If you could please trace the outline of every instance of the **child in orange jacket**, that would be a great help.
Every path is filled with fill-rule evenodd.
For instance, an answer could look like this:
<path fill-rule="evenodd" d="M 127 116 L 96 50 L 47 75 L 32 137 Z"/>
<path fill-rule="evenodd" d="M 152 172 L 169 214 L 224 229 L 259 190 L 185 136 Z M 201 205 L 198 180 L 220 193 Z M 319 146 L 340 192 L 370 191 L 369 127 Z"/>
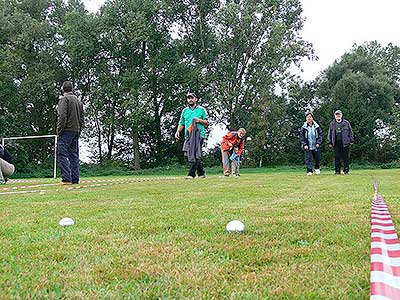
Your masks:
<path fill-rule="evenodd" d="M 232 160 L 232 167 L 231 165 L 233 176 L 240 176 L 239 168 L 240 164 L 240 157 L 244 149 L 244 137 L 247 131 L 243 128 L 241 128 L 237 131 L 232 131 L 227 133 L 223 138 L 221 142 L 221 146 L 223 169 L 225 177 L 230 175 L 230 160 Z"/>

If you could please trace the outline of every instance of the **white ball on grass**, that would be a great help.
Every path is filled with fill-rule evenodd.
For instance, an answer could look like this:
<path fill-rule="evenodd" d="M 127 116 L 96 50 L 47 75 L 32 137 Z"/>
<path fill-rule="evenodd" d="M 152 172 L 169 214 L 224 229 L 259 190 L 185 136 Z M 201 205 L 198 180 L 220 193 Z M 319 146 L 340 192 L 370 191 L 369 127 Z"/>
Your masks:
<path fill-rule="evenodd" d="M 245 226 L 241 221 L 237 220 L 231 220 L 226 226 L 226 231 L 229 232 L 244 232 L 245 230 Z"/>
<path fill-rule="evenodd" d="M 59 225 L 64 226 L 69 226 L 74 225 L 74 220 L 68 217 L 64 217 L 66 218 L 62 218 L 59 222 Z"/>

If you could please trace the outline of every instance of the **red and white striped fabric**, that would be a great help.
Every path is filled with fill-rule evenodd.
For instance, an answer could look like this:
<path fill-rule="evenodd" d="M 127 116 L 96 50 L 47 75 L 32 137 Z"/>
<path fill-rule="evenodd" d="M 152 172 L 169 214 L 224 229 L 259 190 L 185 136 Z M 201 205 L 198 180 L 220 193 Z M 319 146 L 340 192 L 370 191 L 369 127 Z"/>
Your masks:
<path fill-rule="evenodd" d="M 378 186 L 376 181 L 374 182 L 375 190 L 375 195 L 372 203 L 371 216 L 371 273 L 370 300 L 379 300 L 400 299 L 400 243 L 387 206 L 382 196 L 378 194 Z"/>

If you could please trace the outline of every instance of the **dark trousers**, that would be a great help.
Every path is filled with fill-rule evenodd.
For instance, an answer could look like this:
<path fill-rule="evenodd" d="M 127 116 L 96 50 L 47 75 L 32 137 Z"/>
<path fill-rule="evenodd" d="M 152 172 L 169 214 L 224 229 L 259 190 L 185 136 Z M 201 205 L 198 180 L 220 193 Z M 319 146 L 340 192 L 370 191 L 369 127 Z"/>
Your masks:
<path fill-rule="evenodd" d="M 312 165 L 312 161 L 314 158 L 315 164 L 315 169 L 320 169 L 320 148 L 317 148 L 313 150 L 306 150 L 305 153 L 305 163 L 307 168 L 307 172 L 312 172 L 313 170 Z"/>
<path fill-rule="evenodd" d="M 334 148 L 335 154 L 335 173 L 340 173 L 341 169 L 341 161 L 342 159 L 344 163 L 344 167 L 343 169 L 344 173 L 348 173 L 349 171 L 349 167 L 350 155 L 349 146 L 343 147 L 343 145 L 339 143 L 337 144 L 336 144 Z"/>
<path fill-rule="evenodd" d="M 195 177 L 197 171 L 198 176 L 202 176 L 205 175 L 205 172 L 200 160 L 201 159 L 196 159 L 196 161 L 190 163 L 190 167 L 188 175 L 189 176 Z"/>
<path fill-rule="evenodd" d="M 74 132 L 66 131 L 58 137 L 57 150 L 57 161 L 61 169 L 62 182 L 66 182 L 79 183 L 79 146 L 78 142 L 79 138 L 79 132 Z"/>

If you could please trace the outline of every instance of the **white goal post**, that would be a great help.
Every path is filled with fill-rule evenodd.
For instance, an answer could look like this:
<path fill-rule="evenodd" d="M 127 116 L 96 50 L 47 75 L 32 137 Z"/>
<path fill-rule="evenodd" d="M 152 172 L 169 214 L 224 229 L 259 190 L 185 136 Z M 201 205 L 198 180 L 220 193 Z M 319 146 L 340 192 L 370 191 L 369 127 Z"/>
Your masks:
<path fill-rule="evenodd" d="M 54 138 L 54 164 L 53 177 L 56 178 L 57 176 L 57 140 L 58 136 L 56 135 L 43 135 L 41 136 L 32 136 L 16 137 L 12 137 L 2 138 L 2 143 L 3 147 L 5 145 L 5 141 L 10 140 L 20 140 L 27 139 L 46 138 Z"/>

